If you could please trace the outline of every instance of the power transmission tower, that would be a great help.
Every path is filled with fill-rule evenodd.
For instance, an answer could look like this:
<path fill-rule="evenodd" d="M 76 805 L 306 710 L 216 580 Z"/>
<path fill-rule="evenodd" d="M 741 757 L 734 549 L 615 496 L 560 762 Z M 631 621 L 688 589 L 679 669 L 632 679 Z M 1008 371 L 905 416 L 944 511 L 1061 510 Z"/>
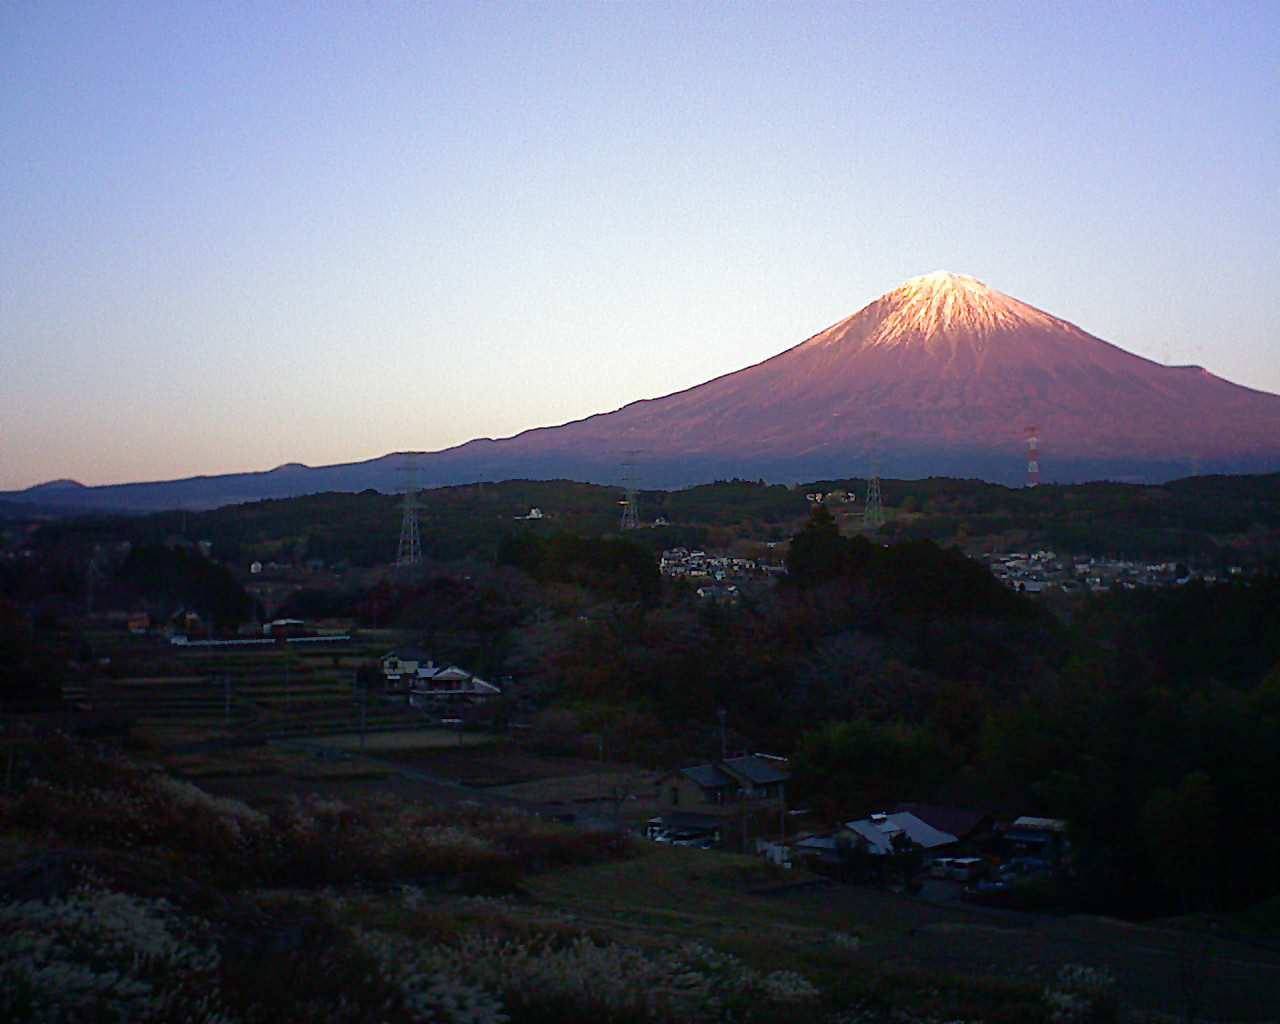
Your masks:
<path fill-rule="evenodd" d="M 400 467 L 405 476 L 405 485 L 402 508 L 402 522 L 396 564 L 397 569 L 411 568 L 420 565 L 422 559 L 419 526 L 419 510 L 416 471 L 416 459 L 411 455 L 406 454 L 404 464 Z"/>
<path fill-rule="evenodd" d="M 880 530 L 884 523 L 884 516 L 881 493 L 880 462 L 878 448 L 878 435 L 872 434 L 869 447 L 870 470 L 863 516 L 863 529 L 868 532 Z"/>
<path fill-rule="evenodd" d="M 94 611 L 96 589 L 102 580 L 102 574 L 97 564 L 98 552 L 96 545 L 87 567 L 85 576 L 86 596 L 86 615 L 92 615 Z"/>
<path fill-rule="evenodd" d="M 622 510 L 620 529 L 625 531 L 639 528 L 638 503 L 635 476 L 635 459 L 640 453 L 637 449 L 623 453 L 626 457 L 622 464 L 622 481 L 624 489 L 624 499 L 620 502 Z"/>
<path fill-rule="evenodd" d="M 1030 425 L 1025 428 L 1027 451 L 1027 487 L 1032 488 L 1036 487 L 1040 482 L 1039 451 L 1039 427 Z"/>

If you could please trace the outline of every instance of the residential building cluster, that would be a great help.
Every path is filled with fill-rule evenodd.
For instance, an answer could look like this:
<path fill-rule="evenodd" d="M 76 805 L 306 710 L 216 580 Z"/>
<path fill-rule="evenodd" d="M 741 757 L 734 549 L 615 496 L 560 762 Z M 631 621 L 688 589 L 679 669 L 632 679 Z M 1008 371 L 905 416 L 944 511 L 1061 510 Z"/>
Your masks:
<path fill-rule="evenodd" d="M 663 576 L 718 583 L 739 579 L 760 576 L 775 576 L 786 575 L 785 565 L 760 562 L 756 559 L 734 556 L 710 554 L 703 550 L 678 547 L 662 551 L 659 568 Z"/>
<path fill-rule="evenodd" d="M 814 492 L 806 494 L 806 499 L 812 504 L 825 504 L 829 505 L 852 504 L 857 503 L 857 496 L 851 491 L 832 491 L 830 492 Z"/>
<path fill-rule="evenodd" d="M 995 897 L 1019 880 L 1070 870 L 1070 849 L 1064 820 L 1024 816 L 1009 821 L 985 812 L 954 807 L 912 803 L 818 830 L 792 833 L 791 818 L 807 819 L 808 812 L 787 809 L 788 763 L 785 759 L 767 754 L 746 754 L 671 771 L 657 779 L 657 795 L 662 813 L 647 820 L 643 833 L 655 842 L 710 849 L 729 845 L 752 850 L 780 866 L 804 865 L 818 872 L 852 880 L 885 880 L 904 867 L 913 876 L 973 884 L 963 895 L 976 898 Z"/>
<path fill-rule="evenodd" d="M 424 709 L 441 702 L 454 703 L 481 701 L 501 695 L 501 688 L 456 665 L 438 665 L 424 652 L 417 648 L 405 648 L 385 654 L 381 660 L 381 669 L 388 694 L 401 697 L 411 706 Z"/>
<path fill-rule="evenodd" d="M 678 547 L 663 551 L 660 562 L 660 571 L 664 577 L 686 579 L 697 585 L 696 591 L 699 598 L 709 603 L 732 604 L 739 599 L 739 584 L 747 580 L 786 575 L 785 565 L 763 563 L 751 558 L 725 555 L 713 555 L 701 550 Z"/>
<path fill-rule="evenodd" d="M 1048 549 L 1031 552 L 994 553 L 981 556 L 995 577 L 1013 589 L 1032 594 L 1053 590 L 1069 593 L 1104 592 L 1115 589 L 1153 588 L 1186 584 L 1194 578 L 1213 583 L 1222 578 L 1240 576 L 1243 571 L 1241 567 L 1231 566 L 1225 574 L 1197 571 L 1175 562 L 1151 562 L 1104 558 L 1088 555 L 1060 556 Z"/>

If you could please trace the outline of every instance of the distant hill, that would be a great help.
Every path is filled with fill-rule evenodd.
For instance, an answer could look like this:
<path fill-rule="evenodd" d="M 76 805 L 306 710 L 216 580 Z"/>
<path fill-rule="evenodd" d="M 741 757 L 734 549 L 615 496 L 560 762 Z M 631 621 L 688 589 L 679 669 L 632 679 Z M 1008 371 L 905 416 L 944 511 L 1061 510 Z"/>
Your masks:
<path fill-rule="evenodd" d="M 1018 547 L 1048 546 L 1060 551 L 1225 565 L 1274 565 L 1280 553 L 1280 474 L 1191 478 L 1160 485 L 1101 483 L 1014 488 L 979 481 L 941 478 L 882 481 L 888 520 L 880 537 L 930 539 L 942 544 L 967 544 L 984 537 Z M 325 494 L 264 501 L 203 511 L 67 517 L 45 523 L 37 534 L 39 544 L 87 549 L 100 542 L 161 543 L 177 535 L 213 541 L 216 558 L 247 563 L 251 558 L 343 562 L 358 566 L 386 566 L 395 556 L 400 526 L 399 500 L 392 496 L 367 492 Z M 567 481 L 516 481 L 436 488 L 422 496 L 422 549 L 431 559 L 492 558 L 502 537 L 529 532 L 546 537 L 560 530 L 588 537 L 619 532 L 619 489 Z M 723 547 L 735 540 L 785 542 L 808 518 L 807 492 L 854 492 L 859 500 L 830 506 L 846 532 L 859 529 L 865 479 L 818 480 L 795 488 L 744 481 L 730 481 L 671 491 L 639 492 L 641 528 L 627 537 L 656 551 L 677 545 Z M 531 506 L 543 511 L 542 519 L 524 519 Z M 651 526 L 659 516 L 668 526 Z"/>

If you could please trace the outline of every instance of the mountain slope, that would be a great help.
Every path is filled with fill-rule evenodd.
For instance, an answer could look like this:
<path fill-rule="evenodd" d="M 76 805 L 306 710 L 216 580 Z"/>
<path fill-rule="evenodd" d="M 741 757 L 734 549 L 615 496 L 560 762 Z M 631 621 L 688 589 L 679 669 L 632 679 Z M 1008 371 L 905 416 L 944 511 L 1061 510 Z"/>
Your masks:
<path fill-rule="evenodd" d="M 667 398 L 632 404 L 616 412 L 514 440 L 532 450 L 588 448 L 620 438 L 662 454 L 737 455 L 747 448 L 758 457 L 800 457 L 827 450 L 858 451 L 874 441 L 888 453 L 911 451 L 1001 453 L 1016 463 L 1026 425 L 1037 424 L 1046 440 L 1047 459 L 1161 461 L 1275 458 L 1280 452 L 1280 398 L 1225 382 L 1197 367 L 1166 367 L 1132 355 L 1069 324 L 965 277 L 942 272 L 912 279 L 855 314 L 793 348 L 759 364 Z"/>
<path fill-rule="evenodd" d="M 629 451 L 645 486 L 671 486 L 730 476 L 808 479 L 865 473 L 875 452 L 887 475 L 959 475 L 1018 483 L 1023 471 L 1025 427 L 1039 427 L 1044 480 L 1074 480 L 1105 477 L 1156 481 L 1199 471 L 1256 472 L 1280 468 L 1280 397 L 1232 384 L 1198 367 L 1168 367 L 1138 357 L 969 277 L 941 271 L 908 280 L 853 315 L 768 360 L 681 392 L 555 427 L 533 429 L 503 440 L 482 439 L 419 458 L 420 480 L 427 485 L 522 477 L 616 481 Z M 205 505 L 326 490 L 397 489 L 396 458 L 389 456 L 363 463 L 314 468 L 292 464 L 263 473 L 60 492 L 73 503 L 157 508 L 158 503 Z"/>

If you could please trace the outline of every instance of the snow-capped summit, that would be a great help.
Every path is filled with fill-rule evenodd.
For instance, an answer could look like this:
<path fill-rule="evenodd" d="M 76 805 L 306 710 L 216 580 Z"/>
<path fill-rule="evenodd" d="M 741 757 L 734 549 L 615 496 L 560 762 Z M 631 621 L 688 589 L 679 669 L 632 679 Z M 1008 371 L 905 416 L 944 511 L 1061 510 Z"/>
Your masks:
<path fill-rule="evenodd" d="M 1051 329 L 1069 325 L 1029 305 L 993 289 L 976 278 L 947 271 L 938 271 L 909 279 L 867 307 L 812 339 L 811 343 L 821 345 L 847 343 L 850 338 L 867 347 L 892 346 L 913 342 L 925 343 L 944 335 L 962 336 L 972 341 L 994 334 L 1030 327 Z"/>

